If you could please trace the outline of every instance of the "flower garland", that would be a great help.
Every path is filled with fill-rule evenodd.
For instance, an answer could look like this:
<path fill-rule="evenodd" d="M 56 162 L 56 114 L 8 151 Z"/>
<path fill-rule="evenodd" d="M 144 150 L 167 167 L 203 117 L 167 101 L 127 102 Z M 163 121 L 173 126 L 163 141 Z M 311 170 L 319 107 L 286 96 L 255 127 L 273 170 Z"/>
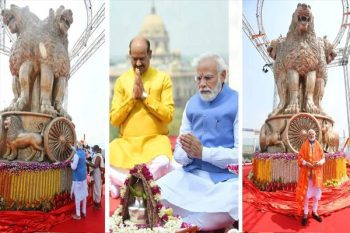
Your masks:
<path fill-rule="evenodd" d="M 44 163 L 34 162 L 21 162 L 17 161 L 13 162 L 0 161 L 0 171 L 5 170 L 11 173 L 16 173 L 16 174 L 22 171 L 42 171 L 54 169 L 58 169 L 65 168 L 69 167 L 70 163 L 69 161 L 58 162 L 54 163 L 42 162 Z"/>
<path fill-rule="evenodd" d="M 183 228 L 187 228 L 192 226 L 182 221 L 180 216 L 173 216 L 173 210 L 170 208 L 166 208 L 160 203 L 161 197 L 161 191 L 159 187 L 154 180 L 152 175 L 149 170 L 145 164 L 140 165 L 136 165 L 133 169 L 131 169 L 128 176 L 120 190 L 120 203 L 124 203 L 124 201 L 126 190 L 126 186 L 129 185 L 131 177 L 135 174 L 138 173 L 143 175 L 150 186 L 153 197 L 156 203 L 156 208 L 158 212 L 159 221 L 153 229 L 148 228 L 147 224 L 136 224 L 132 222 L 127 220 L 123 222 L 122 213 L 122 205 L 119 206 L 111 217 L 110 222 L 112 232 L 127 233 L 149 233 L 153 232 L 158 233 L 173 233 Z"/>
<path fill-rule="evenodd" d="M 294 191 L 295 189 L 299 171 L 297 160 L 298 154 L 296 153 L 260 153 L 258 152 L 253 154 L 253 173 L 251 179 L 254 184 L 262 191 L 268 191 L 273 192 L 277 190 L 290 191 Z M 325 153 L 326 162 L 323 168 L 324 174 L 323 178 L 326 186 L 337 186 L 348 180 L 346 167 L 345 152 L 337 152 L 335 153 Z"/>
<path fill-rule="evenodd" d="M 9 210 L 16 211 L 20 210 L 29 211 L 38 211 L 49 212 L 49 211 L 58 209 L 72 202 L 73 202 L 68 191 L 64 191 L 58 194 L 57 194 L 52 198 L 48 198 L 44 197 L 40 198 L 37 200 L 29 202 L 19 201 L 15 201 L 11 199 L 7 199 L 3 197 L 0 196 L 0 210 Z"/>

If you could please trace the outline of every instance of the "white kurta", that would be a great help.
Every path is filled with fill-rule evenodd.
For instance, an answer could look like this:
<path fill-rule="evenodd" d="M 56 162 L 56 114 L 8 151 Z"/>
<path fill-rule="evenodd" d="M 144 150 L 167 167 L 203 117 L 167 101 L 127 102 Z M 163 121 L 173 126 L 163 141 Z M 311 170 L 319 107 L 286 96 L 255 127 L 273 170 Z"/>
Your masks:
<path fill-rule="evenodd" d="M 71 195 L 71 197 L 74 192 L 75 200 L 77 201 L 81 201 L 86 198 L 86 197 L 88 194 L 87 184 L 87 180 L 86 179 L 82 181 L 72 181 Z M 71 167 L 74 171 L 77 168 L 79 157 L 76 153 L 73 158 L 73 162 L 71 163 Z"/>
<path fill-rule="evenodd" d="M 157 181 L 161 189 L 161 194 L 166 203 L 170 203 L 187 211 L 194 213 L 228 213 L 232 219 L 238 220 L 239 183 L 238 178 L 231 179 L 224 182 L 214 183 L 210 178 L 208 172 L 196 170 L 194 173 L 187 172 L 180 168 L 168 174 Z M 222 148 L 224 147 L 211 148 L 203 147 L 202 159 L 220 168 L 226 168 L 228 164 L 238 164 L 238 121 L 236 116 L 233 129 L 235 141 L 234 148 Z M 183 165 L 189 164 L 192 160 L 181 147 L 179 141 L 177 141 L 174 157 L 177 162 Z M 186 115 L 186 107 L 183 114 L 181 129 L 180 127 L 180 134 L 191 132 L 191 124 Z"/>

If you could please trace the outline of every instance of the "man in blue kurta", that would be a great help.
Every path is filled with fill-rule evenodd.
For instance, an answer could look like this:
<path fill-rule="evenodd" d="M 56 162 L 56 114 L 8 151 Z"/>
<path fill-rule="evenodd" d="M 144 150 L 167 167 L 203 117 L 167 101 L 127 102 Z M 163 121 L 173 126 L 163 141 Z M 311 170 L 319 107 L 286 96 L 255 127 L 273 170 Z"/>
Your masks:
<path fill-rule="evenodd" d="M 232 173 L 227 169 L 228 165 L 238 165 L 238 93 L 227 86 L 224 82 L 227 74 L 226 65 L 222 58 L 214 54 L 204 54 L 199 57 L 197 65 L 197 74 L 195 78 L 198 89 L 198 93 L 191 97 L 186 106 L 183 115 L 182 123 L 174 155 L 175 160 L 183 167 L 170 173 L 158 181 L 162 192 L 162 201 L 165 206 L 173 208 L 175 214 L 180 215 L 185 222 L 196 225 L 202 230 L 213 230 L 223 228 L 238 220 L 238 205 L 239 185 L 237 175 Z"/>
<path fill-rule="evenodd" d="M 75 200 L 76 214 L 72 214 L 72 218 L 76 220 L 80 220 L 81 218 L 81 212 L 83 217 L 86 217 L 86 206 L 87 198 L 86 198 L 88 194 L 87 191 L 87 181 L 86 176 L 87 178 L 86 169 L 86 162 L 85 153 L 83 149 L 83 146 L 81 142 L 77 142 L 76 144 L 76 148 L 72 148 L 75 152 L 73 159 L 71 163 L 71 167 L 73 171 L 72 180 L 71 197 L 73 193 L 74 194 Z M 80 212 L 80 204 L 82 201 L 82 208 Z"/>

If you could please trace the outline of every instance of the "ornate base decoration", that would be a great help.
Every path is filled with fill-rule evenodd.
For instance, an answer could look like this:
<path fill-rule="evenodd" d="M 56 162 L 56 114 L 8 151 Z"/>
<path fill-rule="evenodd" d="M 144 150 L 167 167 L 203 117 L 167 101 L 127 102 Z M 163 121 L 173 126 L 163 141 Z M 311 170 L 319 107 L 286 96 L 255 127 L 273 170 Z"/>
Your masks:
<path fill-rule="evenodd" d="M 160 189 L 153 179 L 152 175 L 145 164 L 141 165 L 137 165 L 132 169 L 130 170 L 130 174 L 120 191 L 120 205 L 110 219 L 111 229 L 112 232 L 131 232 L 135 233 L 140 232 L 160 232 L 164 233 L 185 232 L 196 232 L 197 228 L 183 222 L 179 216 L 173 216 L 173 212 L 171 208 L 166 209 L 160 202 Z"/>
<path fill-rule="evenodd" d="M 274 192 L 278 190 L 291 191 L 295 190 L 299 174 L 299 168 L 297 162 L 297 154 L 291 153 L 275 153 L 271 154 L 267 153 L 256 153 L 253 157 L 253 169 L 250 178 L 255 185 L 262 191 Z M 324 186 L 339 186 L 350 179 L 347 175 L 345 154 L 341 152 L 337 153 L 331 154 L 325 154 L 326 162 L 323 169 Z"/>
<path fill-rule="evenodd" d="M 339 145 L 339 136 L 334 132 L 333 127 L 334 121 L 328 116 L 304 113 L 294 114 L 287 114 L 274 116 L 267 118 L 260 131 L 260 139 L 259 137 L 261 152 L 276 153 L 282 153 L 287 152 L 298 153 L 298 152 L 302 144 L 306 139 L 308 129 L 314 129 L 316 133 L 317 139 L 323 146 L 324 150 L 328 152 L 337 152 Z"/>
<path fill-rule="evenodd" d="M 12 46 L 9 59 L 9 67 L 11 72 L 12 82 L 13 99 L 9 106 L 0 111 L 0 210 L 37 210 L 48 211 L 67 204 L 69 197 L 68 191 L 71 187 L 71 169 L 66 161 L 72 158 L 74 153 L 70 147 L 76 143 L 76 137 L 74 125 L 71 121 L 70 117 L 63 107 L 64 97 L 70 72 L 70 60 L 68 50 L 68 30 L 73 22 L 73 15 L 72 11 L 61 6 L 57 10 L 49 9 L 47 18 L 42 20 L 29 10 L 29 7 L 20 7 L 13 4 L 7 9 L 3 9 L 1 13 L 3 24 L 7 26 L 10 33 L 17 34 Z"/>
<path fill-rule="evenodd" d="M 0 210 L 35 210 L 48 211 L 59 208 L 64 205 L 68 204 L 70 202 L 69 193 L 71 186 L 71 170 L 69 167 L 69 163 L 65 162 L 52 164 L 46 163 L 22 162 L 14 162 L 0 161 Z"/>
<path fill-rule="evenodd" d="M 59 161 L 64 161 L 71 158 L 74 154 L 69 145 L 73 145 L 76 140 L 75 128 L 71 121 L 63 117 L 54 118 L 50 115 L 37 113 L 25 112 L 8 112 L 0 114 L 0 121 L 1 125 L 0 129 L 0 159 L 30 161 L 36 161 L 40 162 L 45 161 L 50 161 L 54 162 Z"/>

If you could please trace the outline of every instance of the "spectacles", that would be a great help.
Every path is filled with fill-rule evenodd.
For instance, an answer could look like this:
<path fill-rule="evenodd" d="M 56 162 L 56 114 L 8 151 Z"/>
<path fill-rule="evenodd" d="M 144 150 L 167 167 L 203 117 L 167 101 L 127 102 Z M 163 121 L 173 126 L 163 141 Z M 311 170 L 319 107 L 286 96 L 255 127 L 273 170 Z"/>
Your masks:
<path fill-rule="evenodd" d="M 203 76 L 197 75 L 195 76 L 194 79 L 197 83 L 199 83 L 203 80 L 202 79 L 207 83 L 212 81 L 213 80 L 214 80 L 215 75 L 212 75 L 208 74 Z"/>

